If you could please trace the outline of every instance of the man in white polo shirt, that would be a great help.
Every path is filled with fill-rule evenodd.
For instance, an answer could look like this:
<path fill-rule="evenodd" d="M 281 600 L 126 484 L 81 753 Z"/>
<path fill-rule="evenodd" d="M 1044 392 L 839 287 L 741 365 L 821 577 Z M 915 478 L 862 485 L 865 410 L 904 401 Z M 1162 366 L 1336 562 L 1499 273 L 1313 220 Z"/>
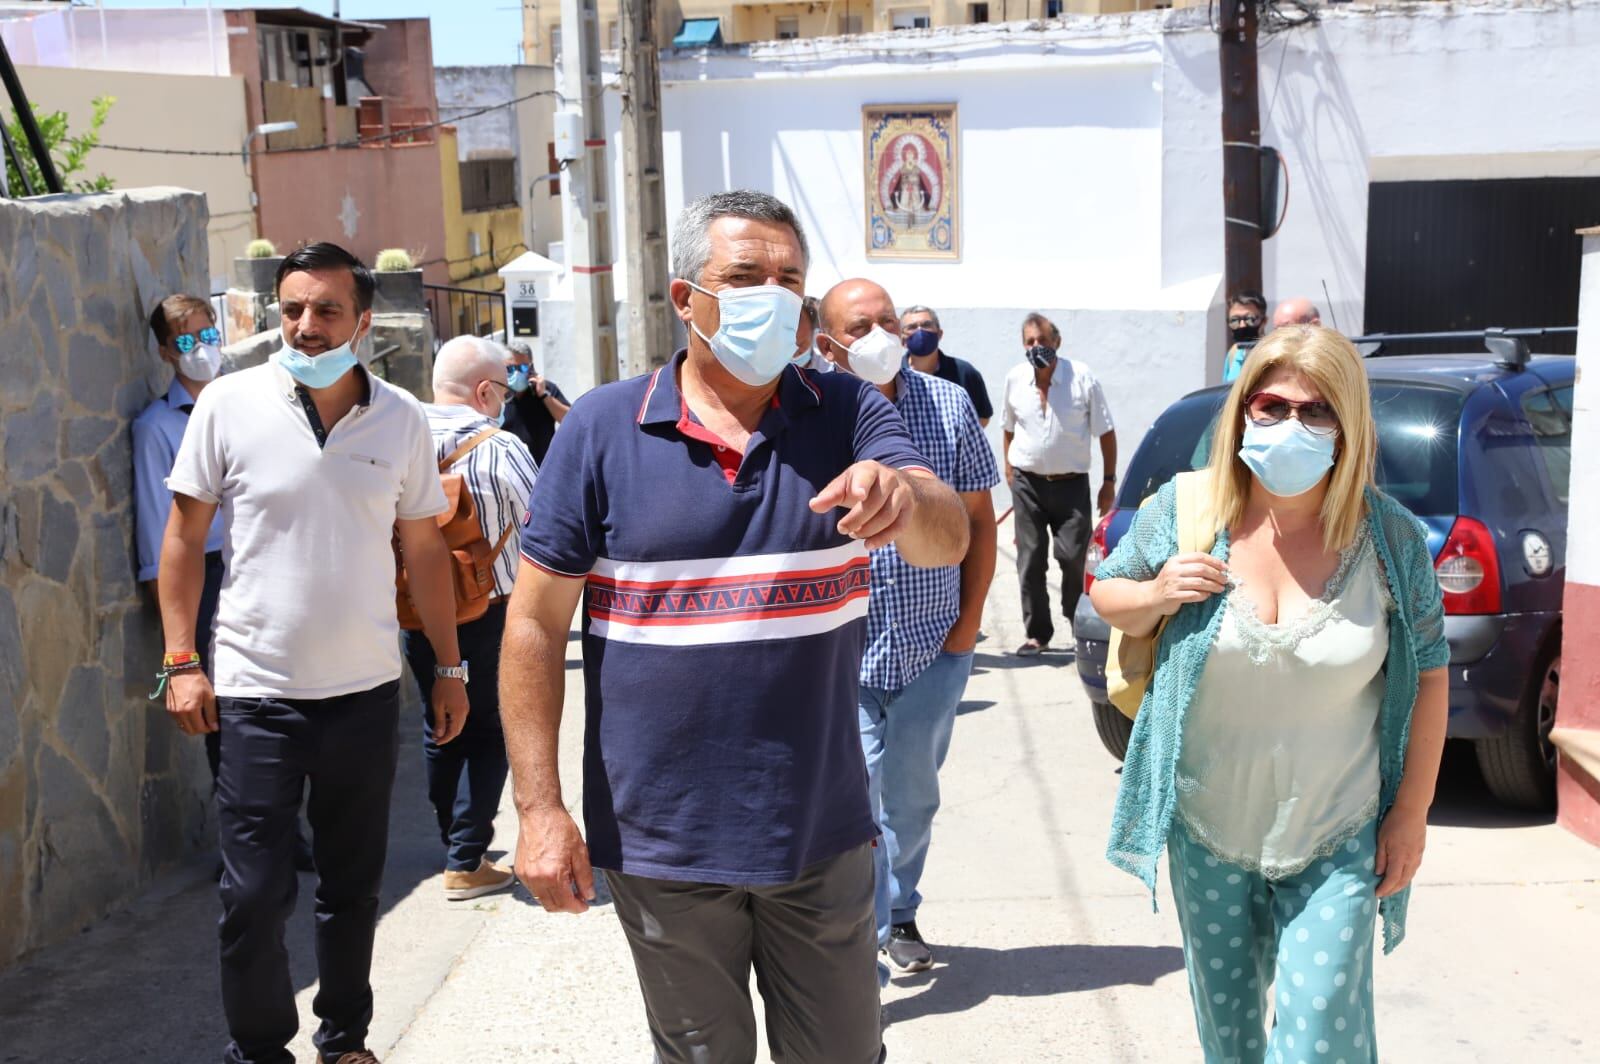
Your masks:
<path fill-rule="evenodd" d="M 358 259 L 335 245 L 320 242 L 286 256 L 276 276 L 284 345 L 269 363 L 220 378 L 201 393 L 167 483 L 175 498 L 161 551 L 160 594 L 167 655 L 162 668 L 169 714 L 187 735 L 220 730 L 219 834 L 224 866 L 220 925 L 222 997 L 231 1037 L 224 1059 L 233 1064 L 293 1064 L 286 1047 L 299 1028 L 283 932 L 298 892 L 293 860 L 296 818 L 307 783 L 316 872 L 316 937 L 320 987 L 312 1008 L 322 1021 L 314 1039 L 324 1064 L 376 1064 L 364 1044 L 374 1005 L 369 977 L 397 751 L 398 686 L 401 670 L 391 538 L 396 532 L 407 563 L 411 593 L 440 666 L 432 690 L 434 740 L 445 743 L 459 734 L 467 716 L 467 663 L 459 658 L 448 553 L 435 519 L 446 507 L 426 418 L 414 397 L 370 375 L 351 348 L 370 329 L 373 277 Z M 191 668 L 207 528 L 221 507 L 225 575 L 213 637 L 214 690 L 201 669 Z"/>
<path fill-rule="evenodd" d="M 1069 626 L 1082 591 L 1085 557 L 1094 523 L 1089 476 L 1093 441 L 1099 441 L 1104 477 L 1096 495 L 1102 515 L 1112 507 L 1117 463 L 1116 435 L 1103 391 L 1087 363 L 1057 356 L 1062 341 L 1059 329 L 1041 313 L 1030 313 L 1024 320 L 1022 334 L 1025 362 L 1009 371 L 1003 388 L 1002 419 L 1004 474 L 1013 494 L 1017 557 L 1026 639 L 1016 651 L 1021 657 L 1039 656 L 1055 634 L 1046 579 L 1047 553 L 1053 553 L 1062 574 L 1062 609 Z"/>

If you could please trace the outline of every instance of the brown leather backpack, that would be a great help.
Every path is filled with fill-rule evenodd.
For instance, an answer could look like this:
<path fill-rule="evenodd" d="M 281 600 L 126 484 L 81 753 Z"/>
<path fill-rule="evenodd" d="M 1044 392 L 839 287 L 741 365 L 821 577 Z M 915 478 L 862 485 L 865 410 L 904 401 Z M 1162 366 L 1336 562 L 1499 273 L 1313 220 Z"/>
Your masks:
<path fill-rule="evenodd" d="M 484 536 L 476 503 L 463 475 L 447 471 L 475 448 L 490 439 L 498 430 L 492 426 L 468 439 L 439 463 L 440 479 L 448 507 L 437 519 L 451 556 L 451 566 L 455 603 L 455 622 L 459 625 L 478 619 L 487 612 L 494 589 L 494 565 L 515 527 L 509 525 L 492 546 Z M 407 574 L 397 531 L 394 541 L 397 571 L 397 611 L 400 625 L 404 630 L 421 631 L 423 625 L 409 594 Z"/>

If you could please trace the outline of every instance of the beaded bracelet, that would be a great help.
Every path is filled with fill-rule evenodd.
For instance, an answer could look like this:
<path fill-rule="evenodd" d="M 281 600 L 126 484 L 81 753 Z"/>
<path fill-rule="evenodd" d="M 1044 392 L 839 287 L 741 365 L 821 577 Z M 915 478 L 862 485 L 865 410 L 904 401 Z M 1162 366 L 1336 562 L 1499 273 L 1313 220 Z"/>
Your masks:
<path fill-rule="evenodd" d="M 201 664 L 196 654 L 192 660 L 186 660 L 176 664 L 165 664 L 156 674 L 158 685 L 155 691 L 148 696 L 148 700 L 155 701 L 162 698 L 167 687 L 170 677 L 176 674 L 189 671 L 197 671 L 201 669 Z"/>

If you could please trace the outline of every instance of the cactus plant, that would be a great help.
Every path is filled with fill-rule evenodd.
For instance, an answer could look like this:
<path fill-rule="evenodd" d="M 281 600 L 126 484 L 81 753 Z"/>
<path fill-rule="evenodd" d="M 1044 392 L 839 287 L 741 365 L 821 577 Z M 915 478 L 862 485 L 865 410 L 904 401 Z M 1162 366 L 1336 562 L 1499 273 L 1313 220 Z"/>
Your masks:
<path fill-rule="evenodd" d="M 382 250 L 377 255 L 375 261 L 375 270 L 379 272 L 404 272 L 414 269 L 412 256 L 405 249 L 391 248 Z"/>
<path fill-rule="evenodd" d="M 246 258 L 261 259 L 275 257 L 277 253 L 275 246 L 269 239 L 256 239 L 249 242 L 246 248 Z"/>

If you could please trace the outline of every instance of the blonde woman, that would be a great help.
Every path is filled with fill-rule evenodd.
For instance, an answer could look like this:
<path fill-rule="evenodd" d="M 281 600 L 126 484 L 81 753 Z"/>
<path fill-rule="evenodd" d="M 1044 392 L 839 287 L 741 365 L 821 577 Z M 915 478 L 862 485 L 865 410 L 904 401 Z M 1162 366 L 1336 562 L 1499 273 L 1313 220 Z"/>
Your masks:
<path fill-rule="evenodd" d="M 1210 554 L 1177 554 L 1175 486 L 1163 487 L 1101 567 L 1091 593 L 1095 607 L 1115 628 L 1145 636 L 1170 617 L 1157 648 L 1157 668 L 1132 732 L 1107 857 L 1154 889 L 1159 851 L 1167 847 L 1201 1045 L 1207 1061 L 1375 1061 L 1371 949 L 1378 911 L 1384 916 L 1386 953 L 1401 941 L 1410 882 L 1419 867 L 1447 721 L 1447 662 L 1441 596 L 1421 527 L 1412 514 L 1373 487 L 1376 439 L 1364 366 L 1350 342 L 1331 330 L 1310 326 L 1278 329 L 1251 352 L 1223 407 L 1199 500 L 1217 539 Z"/>

